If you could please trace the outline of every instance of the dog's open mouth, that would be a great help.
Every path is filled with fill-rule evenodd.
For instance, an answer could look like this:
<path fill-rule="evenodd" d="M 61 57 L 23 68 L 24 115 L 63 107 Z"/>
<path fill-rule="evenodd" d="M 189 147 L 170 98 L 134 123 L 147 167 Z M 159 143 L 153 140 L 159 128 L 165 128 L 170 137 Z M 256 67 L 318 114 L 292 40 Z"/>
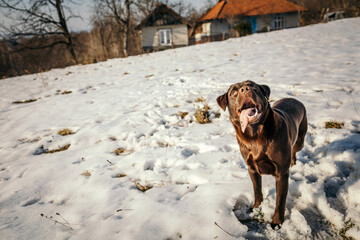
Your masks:
<path fill-rule="evenodd" d="M 261 109 L 260 105 L 257 105 L 250 100 L 251 99 L 246 99 L 244 102 L 244 103 L 241 108 L 238 109 L 238 113 L 237 113 L 240 119 L 241 129 L 242 132 L 245 132 L 245 130 L 248 124 L 251 123 L 255 122 L 260 118 L 261 114 Z"/>

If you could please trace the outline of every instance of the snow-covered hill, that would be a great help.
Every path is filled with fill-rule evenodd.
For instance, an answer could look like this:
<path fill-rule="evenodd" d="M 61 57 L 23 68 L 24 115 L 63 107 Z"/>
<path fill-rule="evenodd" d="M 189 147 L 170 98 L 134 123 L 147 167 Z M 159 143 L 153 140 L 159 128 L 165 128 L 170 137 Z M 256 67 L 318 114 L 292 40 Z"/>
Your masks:
<path fill-rule="evenodd" d="M 341 239 L 344 235 L 360 240 L 360 18 L 356 18 L 299 28 L 255 35 L 122 59 L 116 59 L 96 64 L 57 69 L 45 73 L 0 80 L 0 239 L 237 239 Z M 308 110 L 309 128 L 304 149 L 298 153 L 298 162 L 292 169 L 284 224 L 280 230 L 274 232 L 269 225 L 275 205 L 275 180 L 269 176 L 263 178 L 263 191 L 265 200 L 258 211 L 250 215 L 246 212 L 253 201 L 252 185 L 237 145 L 233 128 L 227 116 L 216 104 L 216 97 L 224 93 L 231 84 L 249 79 L 271 87 L 271 100 L 292 96 L 303 102 Z M 198 124 L 195 115 L 198 109 L 204 109 L 205 104 L 209 109 L 211 124 Z M 324 128 L 327 121 L 345 123 L 341 129 Z M 70 129 L 73 134 L 61 136 L 57 133 L 63 129 Z"/>

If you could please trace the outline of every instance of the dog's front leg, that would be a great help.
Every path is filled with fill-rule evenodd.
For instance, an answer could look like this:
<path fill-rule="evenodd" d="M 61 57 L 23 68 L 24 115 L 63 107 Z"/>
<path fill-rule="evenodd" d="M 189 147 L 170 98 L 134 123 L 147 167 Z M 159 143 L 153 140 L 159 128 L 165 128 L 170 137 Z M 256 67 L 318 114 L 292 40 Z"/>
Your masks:
<path fill-rule="evenodd" d="M 286 205 L 286 200 L 288 189 L 288 183 L 289 173 L 287 173 L 279 177 L 278 175 L 276 178 L 276 203 L 275 212 L 273 216 L 271 225 L 273 229 L 277 226 L 278 226 L 284 222 L 285 209 Z"/>
<path fill-rule="evenodd" d="M 263 201 L 262 186 L 262 182 L 261 175 L 258 173 L 254 171 L 249 168 L 248 171 L 252 181 L 253 185 L 254 194 L 255 198 L 255 201 L 251 208 L 251 209 L 259 207 L 262 201 Z"/>

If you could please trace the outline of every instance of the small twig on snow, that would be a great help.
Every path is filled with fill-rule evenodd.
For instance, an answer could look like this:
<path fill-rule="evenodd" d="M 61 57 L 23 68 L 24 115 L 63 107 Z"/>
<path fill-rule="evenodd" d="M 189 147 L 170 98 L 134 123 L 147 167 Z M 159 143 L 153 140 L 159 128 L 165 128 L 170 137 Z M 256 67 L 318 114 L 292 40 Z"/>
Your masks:
<path fill-rule="evenodd" d="M 74 230 L 73 229 L 68 222 L 68 221 L 65 220 L 61 215 L 57 213 L 56 215 L 60 216 L 66 223 L 60 222 L 52 218 L 54 217 L 51 216 L 49 217 L 43 214 L 40 214 L 40 216 L 45 218 L 49 220 L 54 222 L 55 224 L 59 224 L 70 230 Z"/>
<path fill-rule="evenodd" d="M 118 209 L 117 212 L 127 211 L 131 211 L 135 209 Z"/>
<path fill-rule="evenodd" d="M 56 215 L 60 216 L 65 222 L 69 227 L 72 231 L 73 229 L 70 224 L 60 213 L 56 213 Z"/>
<path fill-rule="evenodd" d="M 357 108 L 357 105 L 355 103 L 354 96 L 353 98 L 352 92 L 351 90 L 350 95 L 351 95 L 354 107 L 360 121 L 360 116 L 359 112 Z"/>
<path fill-rule="evenodd" d="M 220 228 L 220 229 L 226 233 L 230 236 L 232 237 L 236 237 L 237 236 L 233 235 L 227 231 L 222 228 L 222 227 L 217 224 L 217 222 L 215 222 L 215 225 Z"/>

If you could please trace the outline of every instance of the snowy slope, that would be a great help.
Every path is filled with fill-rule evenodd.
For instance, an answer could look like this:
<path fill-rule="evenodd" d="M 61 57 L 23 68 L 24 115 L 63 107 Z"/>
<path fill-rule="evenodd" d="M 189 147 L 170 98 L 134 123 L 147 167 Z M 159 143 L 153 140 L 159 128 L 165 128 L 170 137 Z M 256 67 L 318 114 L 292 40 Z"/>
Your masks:
<path fill-rule="evenodd" d="M 0 239 L 247 239 L 251 238 L 270 239 L 342 239 L 342 234 L 360 240 L 360 17 L 294 29 L 279 31 L 122 59 L 116 59 L 96 64 L 58 69 L 43 73 L 0 80 Z M 269 225 L 275 207 L 275 186 L 273 177 L 263 177 L 264 201 L 257 213 L 249 215 L 247 211 L 253 200 L 252 185 L 237 145 L 233 128 L 227 116 L 216 104 L 216 97 L 225 92 L 230 85 L 248 79 L 271 86 L 271 101 L 293 96 L 304 103 L 308 110 L 309 128 L 304 149 L 298 153 L 298 163 L 292 167 L 284 223 L 280 230 L 274 232 Z M 194 114 L 206 104 L 211 107 L 210 114 L 211 123 L 201 124 L 196 122 Z M 344 122 L 343 129 L 325 129 L 326 121 Z M 72 130 L 74 134 L 62 136 L 57 132 L 65 128 Z M 53 153 L 43 152 L 65 146 L 69 149 Z M 135 185 L 153 187 L 142 193 Z M 13 101 L 37 100 L 32 102 L 13 105 Z M 179 117 L 179 112 L 189 112 L 184 118 Z M 118 147 L 124 151 L 118 155 L 114 152 Z"/>

